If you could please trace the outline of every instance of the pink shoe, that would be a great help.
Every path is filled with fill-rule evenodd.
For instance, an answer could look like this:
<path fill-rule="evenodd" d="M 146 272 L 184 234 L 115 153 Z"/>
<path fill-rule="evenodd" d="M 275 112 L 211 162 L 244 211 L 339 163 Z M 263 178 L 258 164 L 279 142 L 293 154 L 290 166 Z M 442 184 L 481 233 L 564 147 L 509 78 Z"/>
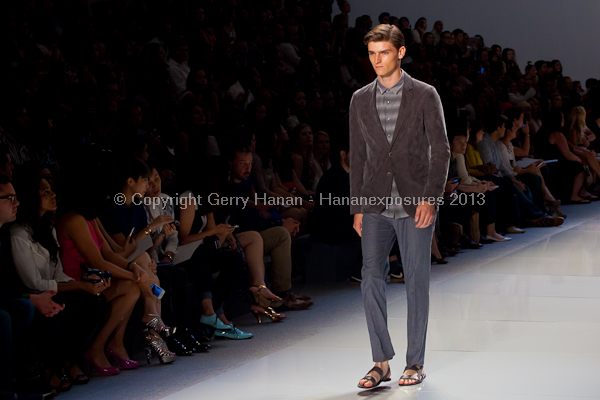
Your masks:
<path fill-rule="evenodd" d="M 119 364 L 121 369 L 124 370 L 128 370 L 137 368 L 139 366 L 139 362 L 129 359 L 124 359 L 120 358 L 114 350 L 109 346 L 106 348 L 107 356 L 109 356 L 115 359 Z"/>
<path fill-rule="evenodd" d="M 86 353 L 83 357 L 94 366 L 99 376 L 111 376 L 119 374 L 120 372 L 119 368 L 117 368 L 111 365 L 109 368 L 103 368 L 97 365 L 95 361 Z"/>

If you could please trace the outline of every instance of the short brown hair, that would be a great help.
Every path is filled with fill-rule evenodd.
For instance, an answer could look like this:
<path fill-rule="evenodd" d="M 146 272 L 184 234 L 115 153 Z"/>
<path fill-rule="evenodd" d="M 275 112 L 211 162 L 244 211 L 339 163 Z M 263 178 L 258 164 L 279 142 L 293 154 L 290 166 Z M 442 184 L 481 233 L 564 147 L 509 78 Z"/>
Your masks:
<path fill-rule="evenodd" d="M 399 49 L 405 45 L 405 41 L 404 36 L 398 27 L 394 25 L 380 24 L 374 28 L 366 34 L 363 41 L 366 46 L 371 42 L 377 42 L 388 41 L 392 43 L 396 49 Z"/>

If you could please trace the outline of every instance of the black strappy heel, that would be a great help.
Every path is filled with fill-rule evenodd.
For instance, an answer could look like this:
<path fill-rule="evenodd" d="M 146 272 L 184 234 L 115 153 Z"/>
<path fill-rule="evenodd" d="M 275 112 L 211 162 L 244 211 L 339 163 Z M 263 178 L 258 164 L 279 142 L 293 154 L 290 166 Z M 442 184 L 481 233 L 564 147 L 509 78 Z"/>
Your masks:
<path fill-rule="evenodd" d="M 360 384 L 356 385 L 360 388 L 365 389 L 369 389 L 374 388 L 378 386 L 383 382 L 387 382 L 391 380 L 391 370 L 388 365 L 388 370 L 386 375 L 384 376 L 382 369 L 376 366 L 370 370 L 361 380 L 364 380 L 372 382 L 372 386 L 368 387 Z M 375 372 L 379 374 L 380 378 L 377 382 L 373 376 L 367 375 L 372 372 Z"/>

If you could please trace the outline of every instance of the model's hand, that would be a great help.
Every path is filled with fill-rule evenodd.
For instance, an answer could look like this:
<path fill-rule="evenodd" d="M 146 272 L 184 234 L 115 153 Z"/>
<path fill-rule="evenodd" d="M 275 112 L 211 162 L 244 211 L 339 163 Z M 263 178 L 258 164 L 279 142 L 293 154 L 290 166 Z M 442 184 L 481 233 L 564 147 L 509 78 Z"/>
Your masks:
<path fill-rule="evenodd" d="M 425 228 L 431 225 L 435 218 L 435 206 L 425 201 L 419 203 L 416 211 L 415 220 L 417 228 Z"/>
<path fill-rule="evenodd" d="M 359 236 L 360 237 L 362 237 L 362 224 L 363 214 L 355 214 L 354 216 L 354 220 L 353 227 Z"/>

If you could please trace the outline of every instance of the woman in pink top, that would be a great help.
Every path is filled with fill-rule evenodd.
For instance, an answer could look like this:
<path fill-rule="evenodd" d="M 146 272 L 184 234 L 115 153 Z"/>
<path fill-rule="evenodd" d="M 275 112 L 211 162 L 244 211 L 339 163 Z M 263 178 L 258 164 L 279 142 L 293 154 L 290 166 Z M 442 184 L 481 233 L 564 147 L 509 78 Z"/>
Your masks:
<path fill-rule="evenodd" d="M 89 182 L 86 188 L 77 187 L 80 193 L 86 193 L 85 198 L 66 197 L 66 201 L 72 202 L 62 211 L 69 210 L 58 222 L 57 233 L 60 249 L 60 255 L 65 273 L 78 281 L 81 277 L 81 263 L 86 267 L 111 272 L 110 287 L 103 292 L 109 305 L 107 320 L 85 354 L 85 358 L 93 364 L 100 375 L 105 376 L 118 374 L 120 370 L 109 363 L 107 355 L 119 361 L 121 369 L 131 369 L 139 366 L 137 362 L 130 360 L 123 342 L 124 333 L 131 314 L 142 290 L 149 290 L 149 276 L 147 270 L 135 262 L 130 263 L 120 255 L 112 251 L 110 245 L 104 245 L 104 238 L 93 222 L 97 214 L 102 208 L 102 203 L 105 197 L 96 183 L 99 180 L 88 178 L 84 181 Z M 146 260 L 146 269 L 150 265 L 149 256 L 147 260 L 138 259 L 139 263 Z"/>

